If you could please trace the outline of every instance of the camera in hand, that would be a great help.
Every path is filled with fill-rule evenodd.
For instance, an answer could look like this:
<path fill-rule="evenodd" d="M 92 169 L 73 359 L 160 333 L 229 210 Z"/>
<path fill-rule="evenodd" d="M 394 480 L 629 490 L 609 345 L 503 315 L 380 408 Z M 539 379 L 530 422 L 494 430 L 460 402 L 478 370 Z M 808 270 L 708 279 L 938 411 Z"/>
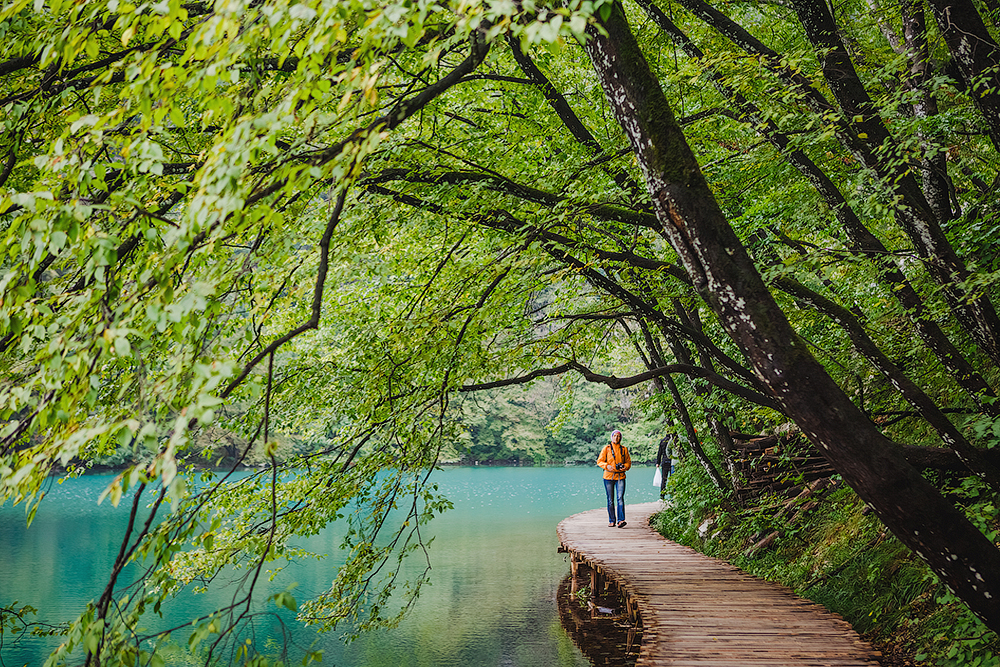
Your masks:
<path fill-rule="evenodd" d="M 624 463 L 617 463 L 616 466 L 616 470 L 621 470 L 625 468 Z"/>

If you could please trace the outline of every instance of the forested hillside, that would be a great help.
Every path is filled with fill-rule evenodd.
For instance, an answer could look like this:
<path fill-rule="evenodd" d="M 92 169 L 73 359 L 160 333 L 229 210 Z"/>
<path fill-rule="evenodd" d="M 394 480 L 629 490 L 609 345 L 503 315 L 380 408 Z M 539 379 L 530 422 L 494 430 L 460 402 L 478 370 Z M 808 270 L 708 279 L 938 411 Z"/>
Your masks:
<path fill-rule="evenodd" d="M 723 499 L 741 482 L 732 435 L 801 431 L 876 519 L 970 610 L 967 628 L 988 643 L 1000 628 L 1000 552 L 997 548 L 1000 328 L 997 314 L 1000 117 L 1000 7 L 990 0 L 656 0 L 572 0 L 562 3 L 461 0 L 227 0 L 136 4 L 120 0 L 11 0 L 0 9 L 0 290 L 0 498 L 34 512 L 55 469 L 131 449 L 133 461 L 106 493 L 131 519 L 105 590 L 68 628 L 51 664 L 127 665 L 154 660 L 158 635 L 142 635 L 142 617 L 165 598 L 238 565 L 246 575 L 233 605 L 191 622 L 200 657 L 256 664 L 264 658 L 247 636 L 261 572 L 283 563 L 296 539 L 339 519 L 352 522 L 344 547 L 350 558 L 329 590 L 307 601 L 286 592 L 274 600 L 321 629 L 391 626 L 398 559 L 420 547 L 420 526 L 448 506 L 426 479 L 437 461 L 480 446 L 526 458 L 576 458 L 611 422 L 587 406 L 585 385 L 630 392 L 634 442 L 650 447 L 674 431 L 686 462 Z M 266 469 L 238 483 L 199 483 L 183 462 L 194 452 L 238 466 L 253 450 Z M 563 409 L 550 420 L 533 409 L 533 394 L 557 386 Z M 139 581 L 118 581 L 128 561 L 146 564 Z M 6 606 L 0 627 L 23 624 L 25 612 Z"/>
<path fill-rule="evenodd" d="M 615 429 L 623 431 L 626 444 L 635 462 L 655 462 L 660 439 L 677 429 L 658 409 L 648 393 L 635 390 L 614 391 L 602 386 L 583 382 L 569 384 L 553 379 L 543 379 L 527 385 L 476 392 L 454 405 L 449 417 L 458 426 L 455 436 L 444 443 L 438 459 L 441 463 L 464 465 L 594 465 L 600 451 Z M 270 455 L 281 462 L 308 455 L 337 437 L 336 427 L 323 432 L 278 432 L 273 435 L 273 448 L 269 454 L 259 442 L 256 446 L 239 433 L 215 427 L 200 429 L 192 435 L 189 445 L 178 458 L 192 468 L 225 470 L 234 465 L 243 468 L 270 466 Z M 115 471 L 155 461 L 155 452 L 120 443 L 96 455 L 72 457 L 59 472 Z"/>
<path fill-rule="evenodd" d="M 601 448 L 608 442 L 611 431 L 620 430 L 635 462 L 655 460 L 659 442 L 672 426 L 654 411 L 638 392 L 630 391 L 613 392 L 597 385 L 579 383 L 575 386 L 565 386 L 553 381 L 539 381 L 527 386 L 477 393 L 462 402 L 460 422 L 465 430 L 452 444 L 445 456 L 447 460 L 465 463 L 570 464 L 594 465 Z"/>

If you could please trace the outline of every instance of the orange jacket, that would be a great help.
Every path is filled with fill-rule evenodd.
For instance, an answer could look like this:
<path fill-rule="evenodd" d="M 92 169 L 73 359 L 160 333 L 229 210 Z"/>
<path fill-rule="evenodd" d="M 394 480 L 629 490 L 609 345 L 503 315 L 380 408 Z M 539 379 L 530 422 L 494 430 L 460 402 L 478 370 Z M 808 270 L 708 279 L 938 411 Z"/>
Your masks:
<path fill-rule="evenodd" d="M 610 444 L 604 446 L 597 461 L 597 465 L 605 470 L 603 478 L 610 480 L 618 480 L 626 478 L 626 472 L 631 466 L 631 459 L 627 448 L 620 444 L 614 446 Z M 625 466 L 620 470 L 616 470 L 616 463 L 621 463 Z"/>

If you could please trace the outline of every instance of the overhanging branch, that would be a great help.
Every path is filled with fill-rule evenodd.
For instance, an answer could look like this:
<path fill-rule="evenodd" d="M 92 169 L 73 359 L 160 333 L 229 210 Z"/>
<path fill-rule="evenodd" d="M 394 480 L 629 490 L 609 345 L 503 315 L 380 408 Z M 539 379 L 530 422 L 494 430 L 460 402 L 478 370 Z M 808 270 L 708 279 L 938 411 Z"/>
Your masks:
<path fill-rule="evenodd" d="M 340 192 L 335 206 L 320 243 L 320 257 L 315 284 L 310 319 L 276 339 L 261 351 L 256 357 L 246 364 L 240 374 L 230 382 L 221 394 L 221 398 L 226 398 L 236 389 L 259 362 L 271 355 L 283 345 L 306 331 L 318 328 L 320 319 L 323 293 L 328 269 L 329 248 L 334 230 L 339 222 L 348 191 L 345 189 Z"/>
<path fill-rule="evenodd" d="M 469 183 L 482 184 L 491 190 L 550 207 L 567 203 L 569 198 L 524 185 L 500 176 L 470 171 L 445 171 L 437 172 L 402 169 L 386 169 L 379 173 L 373 175 L 363 183 L 379 184 L 398 180 L 412 183 L 443 184 L 459 185 Z M 606 203 L 579 203 L 579 209 L 598 219 L 612 221 L 619 221 L 655 230 L 659 228 L 659 224 L 652 214 Z"/>
<path fill-rule="evenodd" d="M 572 361 L 552 368 L 538 369 L 522 376 L 489 382 L 464 385 L 457 389 L 461 392 L 473 392 L 524 384 L 543 377 L 558 375 L 571 371 L 579 372 L 588 382 L 603 384 L 612 389 L 623 389 L 649 381 L 655 378 L 678 374 L 704 379 L 718 388 L 756 404 L 782 412 L 781 408 L 773 399 L 735 383 L 720 375 L 704 368 L 687 364 L 671 364 L 652 369 L 636 375 L 622 378 L 612 375 L 603 375 L 592 371 L 578 362 Z"/>

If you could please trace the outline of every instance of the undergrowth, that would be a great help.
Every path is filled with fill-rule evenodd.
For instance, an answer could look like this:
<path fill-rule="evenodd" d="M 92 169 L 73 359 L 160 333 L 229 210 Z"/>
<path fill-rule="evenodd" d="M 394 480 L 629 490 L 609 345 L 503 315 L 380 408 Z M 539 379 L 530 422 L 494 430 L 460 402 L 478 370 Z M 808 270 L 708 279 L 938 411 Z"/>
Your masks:
<path fill-rule="evenodd" d="M 1000 667 L 1000 639 L 980 622 L 923 563 L 887 530 L 848 486 L 839 481 L 822 495 L 820 504 L 797 523 L 774 518 L 785 498 L 763 497 L 751 507 L 740 507 L 717 491 L 696 465 L 681 465 L 668 481 L 668 507 L 654 518 L 654 526 L 668 538 L 727 561 L 756 576 L 781 583 L 843 617 L 884 655 L 883 665 L 932 665 L 942 667 Z M 997 542 L 999 497 L 972 477 L 949 484 L 939 483 L 991 540 Z M 748 549 L 764 536 L 777 530 L 779 536 L 769 548 L 760 549 L 748 557 Z"/>

